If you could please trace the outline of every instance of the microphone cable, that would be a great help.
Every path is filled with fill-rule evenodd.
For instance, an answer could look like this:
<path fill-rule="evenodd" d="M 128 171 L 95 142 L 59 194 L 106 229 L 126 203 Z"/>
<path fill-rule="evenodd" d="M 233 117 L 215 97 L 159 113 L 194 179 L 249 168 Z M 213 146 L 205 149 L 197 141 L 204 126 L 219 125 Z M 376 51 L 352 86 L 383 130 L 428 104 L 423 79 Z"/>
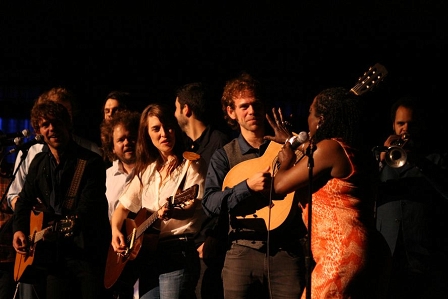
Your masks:
<path fill-rule="evenodd" d="M 268 206 L 268 211 L 267 232 L 266 245 L 267 247 L 266 252 L 267 264 L 266 262 L 267 268 L 267 277 L 268 285 L 269 299 L 273 299 L 271 286 L 270 273 L 270 233 L 271 215 L 273 204 L 273 199 L 274 187 L 273 185 L 275 176 L 280 168 L 280 163 L 278 163 L 278 154 L 273 161 L 271 166 L 273 170 L 270 185 L 269 199 Z M 297 148 L 293 150 L 296 156 L 296 160 L 294 163 L 294 165 L 303 159 L 306 155 Z"/>

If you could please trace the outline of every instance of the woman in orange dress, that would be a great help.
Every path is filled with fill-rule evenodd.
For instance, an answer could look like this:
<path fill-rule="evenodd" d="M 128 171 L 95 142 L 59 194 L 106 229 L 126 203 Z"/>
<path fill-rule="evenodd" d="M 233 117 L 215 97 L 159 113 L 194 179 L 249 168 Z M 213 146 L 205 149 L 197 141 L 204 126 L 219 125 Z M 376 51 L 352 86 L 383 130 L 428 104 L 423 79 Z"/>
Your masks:
<path fill-rule="evenodd" d="M 305 195 L 310 189 L 310 166 L 312 166 L 312 186 L 311 250 L 315 263 L 311 276 L 311 292 L 304 291 L 301 298 L 307 298 L 309 292 L 312 299 L 343 298 L 384 298 L 388 280 L 387 271 L 390 260 L 390 252 L 385 241 L 374 227 L 374 197 L 372 179 L 375 172 L 373 165 L 373 158 L 369 151 L 362 149 L 362 111 L 359 97 L 342 88 L 331 88 L 322 91 L 314 99 L 309 111 L 308 121 L 310 141 L 303 144 L 297 149 L 305 153 L 298 161 L 288 141 L 278 155 L 280 167 L 273 181 L 276 193 L 285 194 L 295 191 Z M 308 227 L 309 208 L 308 203 L 309 195 L 301 198 L 300 204 L 303 209 L 304 220 Z"/>

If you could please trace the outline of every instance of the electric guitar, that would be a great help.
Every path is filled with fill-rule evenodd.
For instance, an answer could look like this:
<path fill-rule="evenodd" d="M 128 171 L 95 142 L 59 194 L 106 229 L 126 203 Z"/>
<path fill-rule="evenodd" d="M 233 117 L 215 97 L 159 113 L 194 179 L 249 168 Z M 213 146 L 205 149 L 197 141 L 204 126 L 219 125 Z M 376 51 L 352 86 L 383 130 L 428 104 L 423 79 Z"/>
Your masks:
<path fill-rule="evenodd" d="M 282 199 L 276 200 L 272 200 L 269 205 L 255 211 L 255 213 L 243 216 L 236 216 L 241 221 L 246 221 L 246 225 L 258 230 L 273 230 L 277 228 L 286 221 L 290 214 L 294 198 L 294 192 L 291 192 Z M 275 142 L 270 142 L 264 154 L 260 157 L 241 162 L 234 166 L 227 174 L 223 182 L 222 191 L 227 187 L 231 188 L 255 174 L 264 170 L 268 166 L 275 170 L 276 161 L 278 153 L 283 145 Z M 386 76 L 388 72 L 381 64 L 378 63 L 371 67 L 359 78 L 357 84 L 349 91 L 359 96 L 371 90 L 379 84 Z M 273 170 L 270 174 L 273 175 Z"/>
<path fill-rule="evenodd" d="M 36 246 L 38 242 L 44 239 L 45 233 L 53 231 L 58 233 L 65 237 L 70 237 L 73 233 L 73 229 L 75 222 L 75 216 L 68 216 L 64 219 L 57 221 L 52 225 L 42 229 L 44 216 L 44 213 L 42 212 L 31 211 L 30 218 L 30 234 L 28 237 L 28 246 L 26 254 L 21 254 L 17 253 L 15 258 L 14 273 L 14 279 L 16 282 L 20 280 L 25 272 L 28 272 L 28 268 L 29 270 L 33 264 L 36 252 Z"/>
<path fill-rule="evenodd" d="M 154 212 L 148 217 L 147 215 L 149 211 L 145 208 L 142 208 L 137 214 L 134 219 L 126 219 L 122 226 L 122 230 L 126 237 L 127 251 L 123 254 L 116 254 L 111 243 L 109 247 L 105 271 L 104 282 L 104 286 L 108 289 L 114 285 L 119 278 L 125 266 L 129 260 L 134 260 L 137 256 L 142 246 L 143 240 L 143 233 L 154 224 L 158 217 L 158 211 Z M 176 195 L 168 203 L 174 207 L 188 205 L 188 201 L 195 200 L 198 194 L 199 189 L 199 185 L 196 184 Z"/>

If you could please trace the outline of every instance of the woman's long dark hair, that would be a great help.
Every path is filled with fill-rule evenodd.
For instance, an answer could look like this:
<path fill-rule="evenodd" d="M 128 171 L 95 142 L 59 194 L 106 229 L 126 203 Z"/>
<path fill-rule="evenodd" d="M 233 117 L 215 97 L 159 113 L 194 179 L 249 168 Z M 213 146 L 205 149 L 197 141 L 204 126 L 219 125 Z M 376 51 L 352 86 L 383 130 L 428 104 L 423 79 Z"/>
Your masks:
<path fill-rule="evenodd" d="M 134 171 L 134 175 L 138 175 L 141 182 L 141 175 L 150 164 L 160 159 L 160 152 L 154 145 L 151 140 L 148 133 L 148 117 L 153 116 L 159 118 L 160 122 L 175 132 L 175 144 L 173 150 L 173 154 L 176 156 L 177 162 L 170 166 L 169 170 L 170 174 L 183 159 L 182 155 L 184 151 L 182 140 L 181 130 L 174 115 L 174 112 L 167 106 L 159 104 L 149 104 L 144 110 L 141 115 L 137 141 L 136 146 L 136 163 Z"/>

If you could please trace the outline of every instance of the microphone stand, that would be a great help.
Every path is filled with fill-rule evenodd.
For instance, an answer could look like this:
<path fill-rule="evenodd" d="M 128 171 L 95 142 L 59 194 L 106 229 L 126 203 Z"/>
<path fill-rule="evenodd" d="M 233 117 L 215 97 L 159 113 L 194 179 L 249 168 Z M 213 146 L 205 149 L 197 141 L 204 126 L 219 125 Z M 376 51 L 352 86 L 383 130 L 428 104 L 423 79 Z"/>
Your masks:
<path fill-rule="evenodd" d="M 305 258 L 307 275 L 306 280 L 306 298 L 311 299 L 311 280 L 312 266 L 313 258 L 311 248 L 311 234 L 312 228 L 311 230 L 312 222 L 312 197 L 313 189 L 312 185 L 313 179 L 313 172 L 314 162 L 313 155 L 315 148 L 314 144 L 311 140 L 305 154 L 308 158 L 309 181 L 308 208 L 308 242 L 306 243 L 306 247 Z"/>
<path fill-rule="evenodd" d="M 376 146 L 371 150 L 374 156 L 375 162 L 377 163 L 378 169 L 378 174 L 380 173 L 383 167 L 382 163 L 381 165 L 380 156 L 381 152 L 387 150 L 387 148 L 382 146 Z M 376 224 L 377 218 L 377 211 L 378 199 L 378 195 L 375 195 L 374 201 L 373 214 L 374 221 Z"/>
<path fill-rule="evenodd" d="M 20 149 L 22 152 L 19 163 L 15 169 L 13 169 L 12 174 L 8 176 L 10 180 L 4 192 L 0 201 L 0 203 L 4 203 L 2 202 L 7 199 L 7 194 L 13 182 L 20 167 L 23 163 L 28 155 L 29 147 L 28 148 Z M 11 229 L 12 231 L 12 216 L 2 228 L 1 227 L 0 234 L 0 239 L 3 239 L 3 234 L 5 233 L 6 229 Z M 15 299 L 18 294 L 19 288 L 19 287 L 21 283 L 19 280 L 16 285 L 13 297 L 13 299 Z M 33 291 L 33 295 L 38 297 L 37 294 L 36 290 L 34 286 L 32 286 Z M 4 157 L 13 152 L 8 152 L 2 158 L 0 161 L 1 163 Z M 12 248 L 12 244 L 11 242 L 11 246 Z"/>
<path fill-rule="evenodd" d="M 20 167 L 24 161 L 27 156 L 28 152 L 28 149 L 24 150 L 22 150 L 22 153 L 20 161 L 16 168 L 14 169 L 12 174 L 9 176 L 10 180 L 4 192 L 0 201 L 1 202 L 3 202 L 3 200 L 6 200 L 6 196 L 10 187 L 12 184 Z"/>
<path fill-rule="evenodd" d="M 25 160 L 26 157 L 28 153 L 28 149 L 24 150 L 22 150 L 22 155 L 20 161 L 17 166 L 9 176 L 10 180 L 4 192 L 0 201 L 0 203 L 4 203 L 2 202 L 7 199 L 7 194 L 13 182 L 20 167 Z M 2 238 L 3 240 L 3 236 L 8 228 L 12 230 L 12 216 L 8 221 L 2 228 L 0 231 L 1 240 Z M 18 293 L 20 282 L 17 282 L 14 293 L 13 299 L 15 299 Z M 34 294 L 36 295 L 35 291 L 33 285 Z M 0 162 L 2 161 L 4 157 L 0 160 Z M 5 156 L 9 154 L 8 152 Z"/>

